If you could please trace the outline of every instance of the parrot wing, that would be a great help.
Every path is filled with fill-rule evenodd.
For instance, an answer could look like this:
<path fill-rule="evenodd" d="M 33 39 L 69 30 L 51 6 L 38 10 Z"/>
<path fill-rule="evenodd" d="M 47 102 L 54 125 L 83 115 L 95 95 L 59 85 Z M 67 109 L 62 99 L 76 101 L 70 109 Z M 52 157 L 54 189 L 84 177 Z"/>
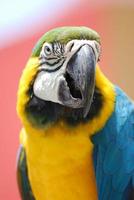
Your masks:
<path fill-rule="evenodd" d="M 94 149 L 94 162 L 97 184 L 99 200 L 134 200 L 134 104 L 128 98 L 121 90 L 117 89 L 117 100 L 115 110 L 111 117 L 105 126 L 98 134 L 94 135 L 92 139 L 95 146 Z"/>
<path fill-rule="evenodd" d="M 35 200 L 35 199 L 32 192 L 30 184 L 28 178 L 28 173 L 27 169 L 26 156 L 24 148 L 21 146 L 19 150 L 19 152 L 17 164 L 17 178 L 19 189 L 21 196 L 22 199 L 25 200 Z"/>

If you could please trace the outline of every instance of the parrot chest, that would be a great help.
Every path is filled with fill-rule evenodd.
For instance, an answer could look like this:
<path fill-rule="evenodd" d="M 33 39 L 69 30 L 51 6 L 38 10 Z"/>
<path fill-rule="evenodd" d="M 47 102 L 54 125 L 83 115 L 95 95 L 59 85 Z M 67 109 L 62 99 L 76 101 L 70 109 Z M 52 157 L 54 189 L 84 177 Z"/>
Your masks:
<path fill-rule="evenodd" d="M 95 180 L 93 164 L 92 157 L 92 151 L 93 147 L 88 137 L 84 136 L 80 134 L 76 136 L 72 135 L 65 136 L 61 134 L 53 136 L 43 137 L 28 139 L 25 146 L 27 159 L 29 178 L 33 193 L 35 196 L 36 200 L 84 200 L 97 200 L 96 184 Z"/>

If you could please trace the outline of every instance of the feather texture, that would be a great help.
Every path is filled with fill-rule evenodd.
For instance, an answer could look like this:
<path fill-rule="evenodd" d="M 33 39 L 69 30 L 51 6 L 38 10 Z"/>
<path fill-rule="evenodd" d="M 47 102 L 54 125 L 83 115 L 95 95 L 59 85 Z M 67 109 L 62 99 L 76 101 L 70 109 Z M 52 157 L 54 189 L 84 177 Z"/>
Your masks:
<path fill-rule="evenodd" d="M 26 156 L 24 148 L 21 146 L 19 150 L 18 160 L 17 165 L 17 179 L 20 192 L 22 200 L 35 200 L 35 199 L 32 192 L 28 176 L 27 165 L 26 160 Z"/>
<path fill-rule="evenodd" d="M 95 171 L 97 183 L 99 200 L 106 200 L 104 199 L 113 200 L 126 200 L 130 199 L 132 200 L 132 196 L 134 188 L 134 106 L 131 100 L 126 96 L 122 90 L 116 87 L 116 102 L 115 109 L 112 115 L 106 124 L 104 128 L 91 138 L 95 146 L 94 149 L 94 161 Z"/>

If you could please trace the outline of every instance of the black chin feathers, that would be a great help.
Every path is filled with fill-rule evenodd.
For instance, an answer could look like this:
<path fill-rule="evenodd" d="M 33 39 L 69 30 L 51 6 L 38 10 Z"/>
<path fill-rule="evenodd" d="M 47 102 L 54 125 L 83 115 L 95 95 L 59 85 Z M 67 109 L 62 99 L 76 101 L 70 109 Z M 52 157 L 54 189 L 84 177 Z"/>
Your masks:
<path fill-rule="evenodd" d="M 47 101 L 42 100 L 33 95 L 30 100 L 26 106 L 25 111 L 28 119 L 32 124 L 33 126 L 42 127 L 48 124 L 49 123 L 54 123 L 61 120 L 62 119 L 63 120 L 70 125 L 76 125 L 80 123 L 81 122 L 85 123 L 92 119 L 98 115 L 103 105 L 103 97 L 100 92 L 99 89 L 95 88 L 95 90 L 92 104 L 89 112 L 86 118 L 83 118 L 83 108 L 75 109 L 69 108 L 59 104 Z M 30 88 L 30 93 L 32 92 Z"/>

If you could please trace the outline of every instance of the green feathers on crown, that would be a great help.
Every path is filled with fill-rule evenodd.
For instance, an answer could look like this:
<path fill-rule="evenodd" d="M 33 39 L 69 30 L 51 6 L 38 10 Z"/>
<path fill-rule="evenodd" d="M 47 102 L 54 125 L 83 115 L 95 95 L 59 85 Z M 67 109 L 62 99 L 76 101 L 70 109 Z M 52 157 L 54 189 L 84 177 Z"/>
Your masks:
<path fill-rule="evenodd" d="M 38 57 L 40 53 L 40 51 L 44 42 L 52 43 L 55 42 L 59 42 L 65 44 L 71 40 L 76 39 L 80 39 L 95 40 L 100 43 L 100 38 L 99 34 L 95 31 L 89 28 L 85 27 L 73 27 L 70 26 L 66 27 L 61 27 L 53 29 L 44 34 L 39 40 L 35 46 L 32 53 L 32 56 L 34 56 Z"/>

